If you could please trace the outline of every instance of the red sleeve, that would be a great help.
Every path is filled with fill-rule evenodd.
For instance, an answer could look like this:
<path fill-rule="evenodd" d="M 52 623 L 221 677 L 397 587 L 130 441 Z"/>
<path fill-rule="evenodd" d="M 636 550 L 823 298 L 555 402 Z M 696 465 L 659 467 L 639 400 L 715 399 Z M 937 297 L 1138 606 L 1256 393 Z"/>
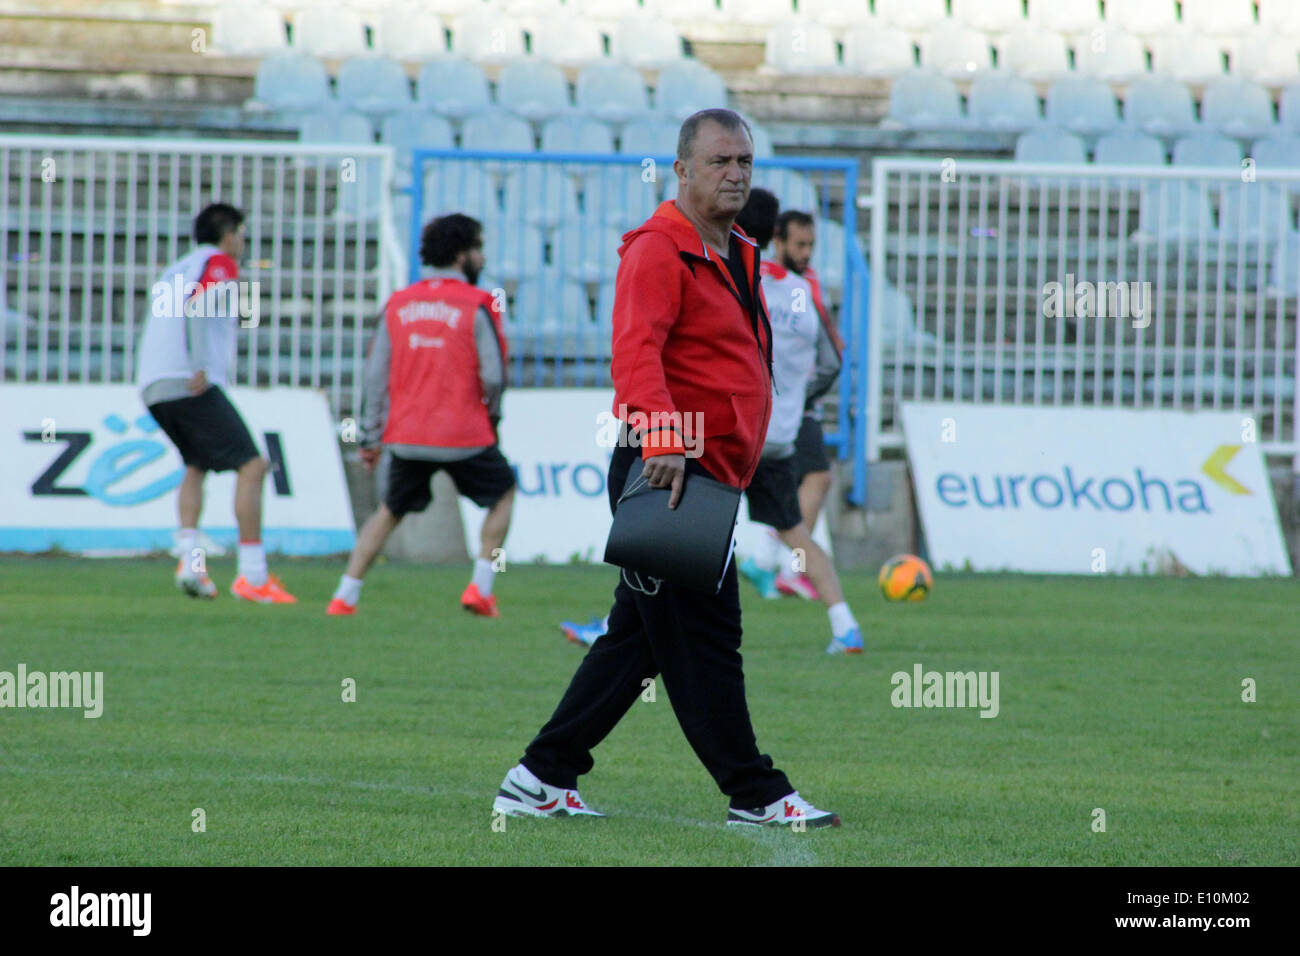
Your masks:
<path fill-rule="evenodd" d="M 641 436 L 642 458 L 686 452 L 680 431 L 665 423 L 681 422 L 667 386 L 663 366 L 663 348 L 681 309 L 681 283 L 677 272 L 682 268 L 675 243 L 665 235 L 649 232 L 635 238 L 624 255 L 617 271 L 612 321 L 612 357 L 611 370 L 617 402 L 626 407 L 627 423 Z"/>
<path fill-rule="evenodd" d="M 235 280 L 238 276 L 238 265 L 230 256 L 220 253 L 211 256 L 207 261 L 205 269 L 199 280 L 200 287 L 205 289 L 210 285 L 221 282 Z"/>
<path fill-rule="evenodd" d="M 488 298 L 484 304 L 495 329 L 500 348 L 501 359 L 503 372 L 503 381 L 508 379 L 508 357 L 507 348 L 508 344 L 504 329 L 505 320 L 504 305 L 504 293 L 500 296 L 493 293 L 488 293 Z"/>

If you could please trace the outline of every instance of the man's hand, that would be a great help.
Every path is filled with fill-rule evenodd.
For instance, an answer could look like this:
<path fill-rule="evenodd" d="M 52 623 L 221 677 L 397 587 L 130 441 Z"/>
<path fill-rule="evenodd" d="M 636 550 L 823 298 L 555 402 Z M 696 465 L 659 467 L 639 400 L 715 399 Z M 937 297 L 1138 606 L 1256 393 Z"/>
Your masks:
<path fill-rule="evenodd" d="M 187 385 L 188 391 L 194 396 L 201 395 L 210 386 L 204 369 L 200 369 L 188 380 Z"/>
<path fill-rule="evenodd" d="M 671 487 L 672 491 L 668 505 L 669 509 L 675 509 L 680 499 L 685 480 L 685 456 L 680 454 L 656 455 L 643 462 L 643 474 L 652 488 L 660 488 Z"/>
<path fill-rule="evenodd" d="M 368 472 L 373 472 L 377 463 L 381 457 L 382 449 L 379 445 L 374 447 L 364 448 L 359 449 L 359 456 L 362 462 L 365 466 Z"/>

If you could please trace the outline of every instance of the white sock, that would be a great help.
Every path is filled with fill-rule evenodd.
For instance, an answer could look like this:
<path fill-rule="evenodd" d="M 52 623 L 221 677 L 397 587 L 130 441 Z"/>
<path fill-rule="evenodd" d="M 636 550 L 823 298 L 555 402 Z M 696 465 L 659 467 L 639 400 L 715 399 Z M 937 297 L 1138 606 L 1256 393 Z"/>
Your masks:
<path fill-rule="evenodd" d="M 347 604 L 354 607 L 358 604 L 363 583 L 361 579 L 354 578 L 345 574 L 341 576 L 339 585 L 333 597 L 342 600 Z"/>
<path fill-rule="evenodd" d="M 858 625 L 846 601 L 842 601 L 828 608 L 828 614 L 832 630 L 833 636 L 837 638 L 841 638 Z"/>
<path fill-rule="evenodd" d="M 181 572 L 183 576 L 197 576 L 198 572 L 194 568 L 195 550 L 198 546 L 198 528 L 180 528 L 178 535 L 178 545 L 180 550 Z"/>
<path fill-rule="evenodd" d="M 483 597 L 491 596 L 494 573 L 491 560 L 479 558 L 475 562 L 475 566 L 472 579 L 472 583 L 476 586 Z"/>
<path fill-rule="evenodd" d="M 255 588 L 265 586 L 268 576 L 266 558 L 262 543 L 259 539 L 258 541 L 240 541 L 238 547 L 238 574 L 246 579 Z"/>

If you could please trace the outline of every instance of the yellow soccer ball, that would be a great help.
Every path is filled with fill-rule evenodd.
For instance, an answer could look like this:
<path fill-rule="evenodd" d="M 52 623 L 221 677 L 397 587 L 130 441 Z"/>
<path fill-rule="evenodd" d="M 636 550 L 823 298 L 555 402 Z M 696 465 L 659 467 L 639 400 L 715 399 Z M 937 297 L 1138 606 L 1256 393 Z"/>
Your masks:
<path fill-rule="evenodd" d="M 933 586 L 932 572 L 926 562 L 912 554 L 899 554 L 888 560 L 881 569 L 878 580 L 882 595 L 891 602 L 920 601 L 926 598 Z"/>

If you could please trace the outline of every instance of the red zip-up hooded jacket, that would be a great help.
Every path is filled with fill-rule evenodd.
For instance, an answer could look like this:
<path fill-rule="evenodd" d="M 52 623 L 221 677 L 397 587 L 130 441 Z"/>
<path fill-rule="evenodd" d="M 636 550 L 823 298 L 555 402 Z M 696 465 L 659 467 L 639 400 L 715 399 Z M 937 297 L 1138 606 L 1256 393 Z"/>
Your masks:
<path fill-rule="evenodd" d="M 700 464 L 718 480 L 743 489 L 750 483 L 761 453 L 772 407 L 771 332 L 759 280 L 758 249 L 738 227 L 734 229 L 751 284 L 755 315 L 745 309 L 727 266 L 710 250 L 673 201 L 665 201 L 642 226 L 624 235 L 616 281 L 613 312 L 612 375 L 615 391 L 614 414 L 627 423 L 642 441 L 642 458 L 698 450 Z"/>

